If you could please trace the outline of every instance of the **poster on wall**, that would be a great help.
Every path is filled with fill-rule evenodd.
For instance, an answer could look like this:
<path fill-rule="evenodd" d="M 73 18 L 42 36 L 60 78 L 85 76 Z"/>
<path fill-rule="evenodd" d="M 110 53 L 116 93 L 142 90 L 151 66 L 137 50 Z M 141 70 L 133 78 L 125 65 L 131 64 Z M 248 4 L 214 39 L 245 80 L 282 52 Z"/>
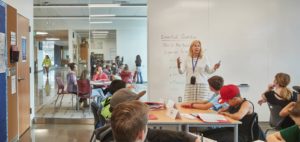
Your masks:
<path fill-rule="evenodd" d="M 11 45 L 16 45 L 16 33 L 15 32 L 11 32 Z"/>
<path fill-rule="evenodd" d="M 22 36 L 21 39 L 22 39 L 21 43 L 22 45 L 21 44 L 22 48 L 22 62 L 26 62 L 26 37 Z"/>

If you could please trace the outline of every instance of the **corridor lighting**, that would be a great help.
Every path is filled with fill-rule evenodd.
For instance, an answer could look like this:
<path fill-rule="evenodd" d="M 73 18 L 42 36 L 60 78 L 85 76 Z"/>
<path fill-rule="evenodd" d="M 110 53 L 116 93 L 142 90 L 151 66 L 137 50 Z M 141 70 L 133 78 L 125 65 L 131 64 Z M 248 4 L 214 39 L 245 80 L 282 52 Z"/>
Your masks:
<path fill-rule="evenodd" d="M 110 32 L 106 31 L 92 31 L 93 34 L 108 34 Z"/>
<path fill-rule="evenodd" d="M 111 21 L 101 21 L 97 22 L 90 22 L 90 24 L 109 24 L 113 22 Z"/>
<path fill-rule="evenodd" d="M 88 5 L 90 8 L 94 8 L 105 7 L 109 8 L 114 7 L 119 7 L 122 5 L 118 4 L 90 4 Z"/>
<path fill-rule="evenodd" d="M 90 17 L 115 17 L 117 15 L 113 14 L 98 14 L 94 15 L 90 15 Z"/>
<path fill-rule="evenodd" d="M 49 33 L 45 32 L 36 32 L 36 35 L 47 35 Z"/>
<path fill-rule="evenodd" d="M 58 38 L 46 38 L 46 40 L 51 41 L 56 41 L 61 39 Z"/>

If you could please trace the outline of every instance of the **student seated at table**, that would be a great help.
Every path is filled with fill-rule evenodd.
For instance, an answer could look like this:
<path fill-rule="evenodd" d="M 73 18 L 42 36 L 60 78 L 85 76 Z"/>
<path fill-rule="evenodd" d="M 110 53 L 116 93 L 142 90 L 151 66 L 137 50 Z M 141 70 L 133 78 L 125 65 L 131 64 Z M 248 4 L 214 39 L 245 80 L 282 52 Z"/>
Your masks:
<path fill-rule="evenodd" d="M 94 74 L 92 78 L 93 81 L 109 81 L 109 77 L 104 73 L 101 66 L 97 66 L 97 67 Z M 100 88 L 104 89 L 108 86 L 104 85 L 94 85 L 93 88 Z"/>
<path fill-rule="evenodd" d="M 109 81 L 109 80 L 108 76 L 104 73 L 101 66 L 97 66 L 96 70 L 92 78 L 93 81 L 98 81 L 96 80 L 105 81 Z"/>
<path fill-rule="evenodd" d="M 222 108 L 223 108 L 227 107 L 226 103 L 222 104 L 219 103 L 220 94 L 219 96 L 219 94 L 220 90 L 224 83 L 224 79 L 220 76 L 213 76 L 208 79 L 208 83 L 211 91 L 214 93 L 210 99 L 206 102 L 190 102 L 182 103 L 181 106 L 187 108 L 194 108 L 204 110 L 211 109 L 217 111 Z"/>
<path fill-rule="evenodd" d="M 111 112 L 112 110 L 111 124 L 97 129 L 96 136 L 97 139 L 100 139 L 101 142 L 108 142 L 112 141 L 119 142 L 141 142 L 145 141 L 150 142 L 200 142 L 199 137 L 185 132 L 179 132 L 167 130 L 148 129 L 147 125 L 148 121 L 148 113 L 149 109 L 147 105 L 137 100 L 146 93 L 145 92 L 137 94 L 132 92 L 127 88 L 125 89 L 121 89 L 116 92 L 112 97 L 111 102 Z"/>
<path fill-rule="evenodd" d="M 108 119 L 111 117 L 110 106 L 110 102 L 112 97 L 111 97 L 114 93 L 120 89 L 124 88 L 126 87 L 126 83 L 124 81 L 120 80 L 113 80 L 109 86 L 105 91 L 106 92 L 107 92 L 105 96 L 106 98 L 102 101 L 100 105 L 101 105 L 102 109 L 101 108 L 100 116 L 101 114 L 103 118 Z"/>
<path fill-rule="evenodd" d="M 251 129 L 250 121 L 254 110 L 254 106 L 247 100 L 246 99 L 241 97 L 240 94 L 239 88 L 235 85 L 226 85 L 221 88 L 220 93 L 221 97 L 219 101 L 222 103 L 226 102 L 230 105 L 229 106 L 228 108 L 221 111 L 219 113 L 223 115 L 242 122 L 243 123 L 239 125 L 238 132 L 238 141 L 241 142 L 247 142 L 250 140 L 250 136 L 248 134 Z M 234 132 L 232 128 L 220 128 L 216 129 L 210 130 L 204 132 L 204 136 L 210 138 L 219 142 L 233 142 L 233 136 Z"/>
<path fill-rule="evenodd" d="M 292 126 L 281 130 L 278 132 L 268 135 L 267 140 L 269 142 L 299 142 L 300 140 L 300 103 L 299 101 L 297 102 L 293 102 L 289 103 L 286 107 L 284 107 L 280 113 L 282 114 L 280 115 L 289 115 L 294 121 L 295 123 L 296 124 Z"/>
<path fill-rule="evenodd" d="M 258 102 L 259 105 L 263 105 L 262 104 L 267 102 L 271 105 L 276 105 L 281 107 L 279 108 L 283 108 L 292 101 L 292 91 L 288 88 L 286 87 L 289 85 L 290 81 L 290 77 L 288 74 L 284 73 L 277 73 L 275 76 L 273 83 L 269 85 L 267 90 L 261 95 L 262 98 Z M 289 127 L 293 125 L 294 125 L 294 121 L 288 116 L 284 117 L 283 118 L 282 116 L 283 120 L 278 127 L 280 129 Z"/>
<path fill-rule="evenodd" d="M 123 81 L 127 83 L 132 83 L 132 74 L 129 70 L 129 68 L 127 64 L 125 64 L 125 66 L 123 70 L 121 71 L 120 75 Z"/>
<path fill-rule="evenodd" d="M 77 79 L 76 74 L 75 70 L 76 72 L 76 67 L 75 63 L 69 63 L 68 65 L 70 69 L 68 73 L 67 74 L 67 90 L 70 94 L 71 93 L 77 94 Z"/>
<path fill-rule="evenodd" d="M 91 91 L 91 97 L 93 98 L 97 98 L 97 104 L 99 104 L 102 100 L 106 98 L 104 95 L 103 90 L 100 88 L 93 88 Z M 80 77 L 80 80 L 87 80 L 89 81 L 88 77 L 89 75 L 88 70 L 83 70 Z M 87 100 L 87 99 L 83 99 L 85 103 Z"/>

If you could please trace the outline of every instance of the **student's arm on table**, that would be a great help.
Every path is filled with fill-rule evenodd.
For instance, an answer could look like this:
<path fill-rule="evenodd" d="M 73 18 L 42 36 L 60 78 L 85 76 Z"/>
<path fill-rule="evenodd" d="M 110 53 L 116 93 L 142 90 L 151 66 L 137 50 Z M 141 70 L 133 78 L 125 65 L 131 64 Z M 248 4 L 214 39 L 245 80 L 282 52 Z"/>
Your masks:
<path fill-rule="evenodd" d="M 246 102 L 244 102 L 238 112 L 232 114 L 228 112 L 219 112 L 219 114 L 221 114 L 225 116 L 229 117 L 235 120 L 240 120 L 249 112 L 250 108 L 250 104 L 247 100 Z"/>
<path fill-rule="evenodd" d="M 203 110 L 207 110 L 211 108 L 213 105 L 212 103 L 208 102 L 186 102 L 184 103 L 183 104 L 182 102 L 181 107 L 188 108 L 194 108 Z"/>
<path fill-rule="evenodd" d="M 284 140 L 279 132 L 278 132 L 271 134 L 267 136 L 267 142 L 285 142 L 285 140 Z"/>
<path fill-rule="evenodd" d="M 279 114 L 281 117 L 285 117 L 289 115 L 289 111 L 291 111 L 294 107 L 296 103 L 297 102 L 291 102 L 283 108 L 280 112 Z"/>

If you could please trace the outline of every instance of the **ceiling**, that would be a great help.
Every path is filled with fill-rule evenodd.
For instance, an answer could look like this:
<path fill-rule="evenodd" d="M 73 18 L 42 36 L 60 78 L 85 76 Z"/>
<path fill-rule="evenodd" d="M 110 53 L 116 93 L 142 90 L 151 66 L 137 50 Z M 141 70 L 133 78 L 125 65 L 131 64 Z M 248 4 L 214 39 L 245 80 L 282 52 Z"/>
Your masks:
<path fill-rule="evenodd" d="M 61 40 L 67 40 L 66 36 L 68 35 L 68 27 L 75 23 L 81 23 L 89 27 L 94 26 L 89 22 L 111 22 L 115 25 L 119 25 L 123 23 L 121 22 L 127 21 L 143 19 L 143 20 L 147 18 L 147 0 L 34 0 L 34 23 L 35 31 L 46 31 L 50 34 L 36 37 L 36 39 L 42 39 L 48 36 L 56 36 L 61 37 Z M 120 4 L 120 7 L 89 7 L 89 4 Z M 89 30 L 83 29 L 74 29 L 81 37 L 88 37 Z M 66 28 L 64 29 L 55 30 L 55 27 L 59 25 L 65 25 Z M 109 15 L 111 16 L 99 17 L 93 17 L 89 15 L 100 15 Z M 107 37 L 111 38 L 117 34 L 113 33 L 109 33 Z M 112 28 L 112 32 L 116 29 Z"/>

